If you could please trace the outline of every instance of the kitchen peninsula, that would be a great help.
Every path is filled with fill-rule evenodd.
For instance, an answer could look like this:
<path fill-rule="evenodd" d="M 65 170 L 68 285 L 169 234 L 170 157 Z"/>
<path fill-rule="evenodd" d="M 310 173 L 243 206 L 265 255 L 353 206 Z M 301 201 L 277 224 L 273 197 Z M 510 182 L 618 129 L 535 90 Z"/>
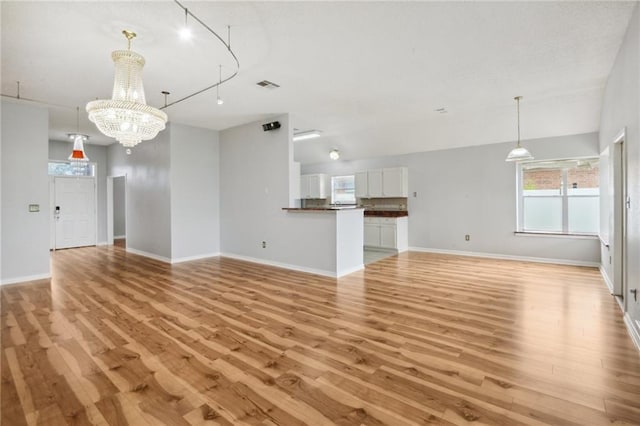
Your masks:
<path fill-rule="evenodd" d="M 320 207 L 316 208 L 282 208 L 289 213 L 288 218 L 291 232 L 296 232 L 305 245 L 304 249 L 309 251 L 310 255 L 309 262 L 310 271 L 334 277 L 340 277 L 364 268 L 363 260 L 364 228 L 364 209 L 355 207 Z"/>

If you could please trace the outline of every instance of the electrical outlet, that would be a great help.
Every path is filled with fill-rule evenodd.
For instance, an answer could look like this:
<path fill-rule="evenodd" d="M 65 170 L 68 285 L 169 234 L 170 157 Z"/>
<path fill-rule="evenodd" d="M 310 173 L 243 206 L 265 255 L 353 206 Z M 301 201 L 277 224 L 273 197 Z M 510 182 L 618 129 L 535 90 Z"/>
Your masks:
<path fill-rule="evenodd" d="M 266 241 L 262 241 L 262 248 L 266 248 L 267 246 L 267 245 Z"/>
<path fill-rule="evenodd" d="M 465 241 L 470 241 L 470 236 L 471 235 L 467 234 L 465 236 Z"/>

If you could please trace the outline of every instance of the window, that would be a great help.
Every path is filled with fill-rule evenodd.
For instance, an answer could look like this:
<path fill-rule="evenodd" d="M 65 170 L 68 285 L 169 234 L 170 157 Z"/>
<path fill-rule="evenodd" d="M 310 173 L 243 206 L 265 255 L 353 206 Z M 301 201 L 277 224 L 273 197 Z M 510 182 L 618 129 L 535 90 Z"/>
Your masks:
<path fill-rule="evenodd" d="M 347 176 L 335 176 L 331 178 L 331 204 L 356 204 L 355 191 L 355 175 L 349 175 Z"/>
<path fill-rule="evenodd" d="M 518 231 L 525 232 L 558 233 L 563 234 L 582 234 L 597 235 L 599 228 L 599 171 L 597 158 L 588 158 L 584 159 L 549 161 L 523 163 L 519 165 L 518 204 Z"/>
<path fill-rule="evenodd" d="M 75 165 L 70 162 L 54 161 L 50 161 L 48 164 L 48 174 L 52 176 L 87 176 L 91 177 L 95 176 L 95 171 L 96 167 L 94 163 L 87 163 Z"/>

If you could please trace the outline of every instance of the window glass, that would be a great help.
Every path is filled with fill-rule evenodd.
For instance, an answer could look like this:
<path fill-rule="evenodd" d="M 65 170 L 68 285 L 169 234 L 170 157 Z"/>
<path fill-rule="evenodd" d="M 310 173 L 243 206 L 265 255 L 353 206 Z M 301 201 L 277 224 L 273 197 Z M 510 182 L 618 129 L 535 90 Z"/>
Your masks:
<path fill-rule="evenodd" d="M 534 168 L 532 169 L 525 169 L 523 172 L 523 195 L 529 196 L 561 195 L 562 177 L 562 171 L 557 169 Z"/>
<path fill-rule="evenodd" d="M 332 204 L 356 204 L 355 191 L 355 175 L 349 175 L 347 176 L 335 176 L 331 178 Z"/>
<path fill-rule="evenodd" d="M 91 163 L 81 163 L 77 164 L 68 162 L 53 161 L 48 163 L 48 174 L 54 176 L 87 176 L 91 177 L 95 176 L 95 164 Z"/>
<path fill-rule="evenodd" d="M 524 231 L 553 232 L 562 232 L 562 197 L 558 196 L 556 197 L 528 197 L 524 199 Z"/>

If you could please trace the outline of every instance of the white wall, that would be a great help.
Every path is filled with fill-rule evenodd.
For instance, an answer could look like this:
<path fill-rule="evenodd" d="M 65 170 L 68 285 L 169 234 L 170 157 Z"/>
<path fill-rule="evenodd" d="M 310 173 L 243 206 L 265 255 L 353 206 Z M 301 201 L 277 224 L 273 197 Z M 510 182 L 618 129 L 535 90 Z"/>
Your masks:
<path fill-rule="evenodd" d="M 289 251 L 287 247 L 282 247 L 281 235 L 288 232 L 282 224 L 285 213 L 281 209 L 289 205 L 289 175 L 292 162 L 290 151 L 292 130 L 290 127 L 288 115 L 282 115 L 271 119 L 247 124 L 229 129 L 220 132 L 220 188 L 221 248 L 223 252 L 263 259 L 275 260 L 281 253 Z M 268 121 L 280 121 L 282 128 L 266 132 L 262 130 L 261 124 Z M 261 241 L 267 241 L 267 249 L 262 249 Z"/>
<path fill-rule="evenodd" d="M 123 146 L 117 142 L 108 147 L 108 175 L 113 176 L 127 175 L 126 203 L 127 207 L 127 246 L 128 250 L 153 256 L 169 262 L 171 255 L 170 154 L 170 132 L 168 128 L 158 134 L 154 140 L 142 142 L 132 149 L 132 155 L 127 155 Z"/>
<path fill-rule="evenodd" d="M 640 225 L 640 6 L 636 5 L 635 10 L 605 88 L 600 127 L 599 139 L 601 152 L 609 147 L 609 156 L 613 158 L 613 148 L 612 143 L 621 130 L 626 129 L 627 171 L 627 189 L 632 202 L 628 213 L 626 266 L 629 289 L 636 288 L 640 292 Z M 628 292 L 624 295 L 627 312 L 626 319 L 627 325 L 635 331 L 636 344 L 640 347 L 640 301 L 634 301 Z M 609 236 L 613 234 L 609 221 L 602 223 L 602 232 Z M 607 262 L 603 262 L 603 267 L 611 280 L 612 272 Z M 602 199 L 606 206 L 606 210 L 610 211 L 611 207 L 607 199 Z M 612 252 L 613 257 L 620 255 Z"/>
<path fill-rule="evenodd" d="M 28 104 L 2 101 L 0 152 L 1 162 L 1 249 L 0 280 L 1 284 L 48 277 L 50 273 L 49 244 L 49 183 L 47 171 L 48 153 L 48 110 Z M 29 204 L 40 204 L 40 212 L 30 213 L 28 209 Z"/>
<path fill-rule="evenodd" d="M 126 237 L 126 194 L 125 190 L 126 178 L 124 175 L 113 179 L 113 229 L 114 237 Z"/>
<path fill-rule="evenodd" d="M 171 177 L 171 254 L 173 262 L 197 257 L 214 256 L 220 253 L 220 218 L 219 195 L 220 190 L 219 173 L 219 147 L 218 132 L 201 128 L 172 124 L 170 128 Z"/>
<path fill-rule="evenodd" d="M 327 173 L 331 175 L 341 175 L 372 168 L 406 166 L 409 170 L 409 247 L 433 250 L 469 252 L 493 255 L 527 257 L 581 264 L 596 264 L 600 262 L 599 242 L 595 239 L 578 239 L 569 237 L 515 236 L 516 226 L 516 166 L 512 163 L 504 162 L 504 158 L 516 143 L 502 143 L 488 145 L 418 153 L 406 155 L 354 161 L 338 161 L 312 165 L 303 165 L 302 173 Z M 596 133 L 523 141 L 537 160 L 590 156 L 597 156 L 599 152 Z M 470 241 L 464 241 L 464 234 L 471 235 Z M 417 197 L 411 196 L 416 191 Z"/>
<path fill-rule="evenodd" d="M 85 143 L 84 145 L 85 151 L 91 162 L 96 163 L 97 167 L 97 240 L 98 244 L 102 244 L 106 243 L 107 236 L 106 197 L 107 155 L 107 146 L 94 145 Z M 73 145 L 72 141 L 57 141 L 49 140 L 49 160 L 67 161 L 72 149 Z"/>
<path fill-rule="evenodd" d="M 154 140 L 142 142 L 132 150 L 132 155 L 127 155 L 124 148 L 118 143 L 108 146 L 108 161 L 109 175 L 116 176 L 126 175 L 126 220 L 127 250 L 171 262 L 216 255 L 219 251 L 219 151 L 218 132 L 199 128 L 170 123 Z"/>

